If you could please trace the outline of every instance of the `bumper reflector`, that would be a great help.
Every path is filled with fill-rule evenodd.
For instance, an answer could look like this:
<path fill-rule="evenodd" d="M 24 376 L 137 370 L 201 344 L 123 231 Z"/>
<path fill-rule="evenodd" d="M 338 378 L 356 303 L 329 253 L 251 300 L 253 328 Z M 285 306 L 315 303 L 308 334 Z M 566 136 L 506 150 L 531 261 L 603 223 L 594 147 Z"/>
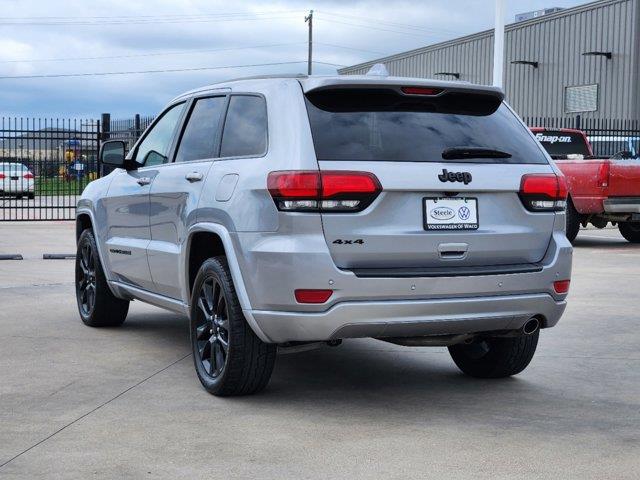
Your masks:
<path fill-rule="evenodd" d="M 318 304 L 325 303 L 331 296 L 334 290 L 326 289 L 298 289 L 294 291 L 295 295 L 295 298 L 298 303 Z"/>
<path fill-rule="evenodd" d="M 556 293 L 560 294 L 564 294 L 568 293 L 570 285 L 570 280 L 562 280 L 558 281 L 555 281 L 553 284 L 554 289 Z"/>

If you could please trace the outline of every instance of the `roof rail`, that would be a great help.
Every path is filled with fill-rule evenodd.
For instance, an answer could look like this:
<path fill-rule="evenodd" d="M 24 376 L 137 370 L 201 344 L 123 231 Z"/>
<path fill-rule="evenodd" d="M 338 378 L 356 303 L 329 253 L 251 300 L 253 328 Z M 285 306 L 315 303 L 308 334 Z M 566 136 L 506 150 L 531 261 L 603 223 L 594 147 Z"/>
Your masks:
<path fill-rule="evenodd" d="M 307 78 L 309 75 L 297 73 L 299 74 L 270 74 L 240 77 L 222 81 L 220 82 L 216 82 L 216 84 L 221 83 L 225 83 L 229 82 L 245 80 L 264 79 L 274 79 L 281 78 L 286 79 Z"/>

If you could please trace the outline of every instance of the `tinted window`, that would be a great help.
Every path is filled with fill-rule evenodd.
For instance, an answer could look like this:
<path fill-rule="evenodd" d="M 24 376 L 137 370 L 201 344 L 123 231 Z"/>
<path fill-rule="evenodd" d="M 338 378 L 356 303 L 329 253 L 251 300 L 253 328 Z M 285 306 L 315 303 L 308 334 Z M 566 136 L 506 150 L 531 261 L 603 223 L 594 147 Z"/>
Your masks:
<path fill-rule="evenodd" d="M 172 107 L 164 113 L 160 119 L 152 128 L 139 146 L 136 155 L 136 161 L 145 166 L 150 166 L 167 163 L 169 151 L 184 106 L 184 102 Z"/>
<path fill-rule="evenodd" d="M 528 132 L 509 109 L 496 98 L 489 95 L 458 93 L 446 94 L 436 97 L 404 96 L 392 90 L 352 90 L 345 89 L 307 94 L 307 106 L 316 154 L 319 160 L 434 162 L 515 163 L 547 163 L 546 158 Z M 475 158 L 444 160 L 442 155 L 445 150 L 455 147 L 497 150 L 510 154 L 509 158 Z"/>
<path fill-rule="evenodd" d="M 535 136 L 552 158 L 559 158 L 577 154 L 578 155 L 589 156 L 590 152 L 584 138 L 581 134 L 572 132 L 566 132 L 555 130 L 544 130 L 546 131 L 536 133 Z"/>
<path fill-rule="evenodd" d="M 216 144 L 216 137 L 226 101 L 225 97 L 211 97 L 197 100 L 192 110 L 181 140 L 176 157 L 176 162 L 210 158 L 216 156 L 215 148 Z"/>
<path fill-rule="evenodd" d="M 236 95 L 231 98 L 225 123 L 221 146 L 220 157 L 251 156 L 258 156 L 265 153 L 267 144 L 267 114 L 265 100 L 261 97 Z"/>

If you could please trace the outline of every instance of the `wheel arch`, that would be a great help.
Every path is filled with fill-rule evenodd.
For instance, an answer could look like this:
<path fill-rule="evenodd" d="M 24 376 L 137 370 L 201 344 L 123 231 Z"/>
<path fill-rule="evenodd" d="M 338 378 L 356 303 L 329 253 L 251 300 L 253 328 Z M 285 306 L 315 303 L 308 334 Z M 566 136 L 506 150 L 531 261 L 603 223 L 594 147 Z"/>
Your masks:
<path fill-rule="evenodd" d="M 89 228 L 93 228 L 93 224 L 92 222 L 91 215 L 87 212 L 79 212 L 76 217 L 76 242 L 78 241 L 83 231 Z"/>
<path fill-rule="evenodd" d="M 229 232 L 223 225 L 212 223 L 199 223 L 192 226 L 189 230 L 184 251 L 184 270 L 183 275 L 185 304 L 190 306 L 193 282 L 202 261 L 212 256 L 222 255 L 226 257 L 237 296 L 241 307 L 248 323 L 254 332 L 262 341 L 271 343 L 269 339 L 261 330 L 251 313 L 251 305 L 237 258 L 236 252 Z"/>

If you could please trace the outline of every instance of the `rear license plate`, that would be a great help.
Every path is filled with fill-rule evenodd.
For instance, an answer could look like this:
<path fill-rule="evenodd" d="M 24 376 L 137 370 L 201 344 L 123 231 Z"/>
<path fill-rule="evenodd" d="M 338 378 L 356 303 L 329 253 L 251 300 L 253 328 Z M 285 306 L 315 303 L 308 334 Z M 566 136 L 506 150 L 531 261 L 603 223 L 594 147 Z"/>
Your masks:
<path fill-rule="evenodd" d="M 478 219 L 477 198 L 448 197 L 441 197 L 439 198 L 424 198 L 424 226 L 425 230 L 473 230 L 478 229 Z"/>

